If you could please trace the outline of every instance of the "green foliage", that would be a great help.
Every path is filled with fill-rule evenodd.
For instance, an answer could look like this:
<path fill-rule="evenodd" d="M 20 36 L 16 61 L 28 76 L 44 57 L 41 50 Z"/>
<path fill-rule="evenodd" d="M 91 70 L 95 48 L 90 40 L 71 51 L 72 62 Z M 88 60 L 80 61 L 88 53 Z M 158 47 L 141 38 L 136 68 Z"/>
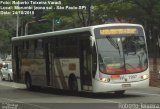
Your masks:
<path fill-rule="evenodd" d="M 9 31 L 8 31 L 4 29 L 0 29 L 0 53 L 10 53 L 11 47 L 10 49 L 11 45 L 10 40 L 10 35 Z"/>
<path fill-rule="evenodd" d="M 16 26 L 16 20 L 14 16 L 8 15 L 2 16 L 1 14 L 0 19 L 0 26 L 1 24 L 0 31 L 0 54 L 11 53 L 11 37 L 15 36 Z"/>

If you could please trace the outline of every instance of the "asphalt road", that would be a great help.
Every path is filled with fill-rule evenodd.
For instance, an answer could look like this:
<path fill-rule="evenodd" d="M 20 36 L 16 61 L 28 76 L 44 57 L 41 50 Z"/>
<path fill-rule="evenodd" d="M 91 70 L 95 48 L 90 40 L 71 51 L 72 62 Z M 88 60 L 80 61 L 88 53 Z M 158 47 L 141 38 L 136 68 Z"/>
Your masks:
<path fill-rule="evenodd" d="M 0 109 L 156 109 L 160 109 L 160 88 L 150 87 L 145 89 L 131 90 L 126 91 L 126 93 L 122 96 L 116 96 L 115 94 L 111 93 L 101 94 L 83 93 L 79 93 L 75 95 L 67 91 L 49 89 L 47 88 L 40 89 L 36 89 L 33 91 L 29 91 L 25 89 L 25 85 L 12 82 L 4 81 L 0 81 Z"/>

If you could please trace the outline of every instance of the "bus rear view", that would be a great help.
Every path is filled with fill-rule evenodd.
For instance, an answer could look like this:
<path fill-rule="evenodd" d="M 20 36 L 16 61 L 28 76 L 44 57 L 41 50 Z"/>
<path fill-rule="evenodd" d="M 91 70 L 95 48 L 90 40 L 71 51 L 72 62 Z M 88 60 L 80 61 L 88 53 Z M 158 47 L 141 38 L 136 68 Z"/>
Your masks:
<path fill-rule="evenodd" d="M 149 85 L 149 77 L 148 58 L 146 42 L 145 34 L 142 26 L 141 25 L 129 24 L 111 24 L 111 25 L 104 27 L 106 26 L 95 27 L 94 30 L 95 38 L 95 42 L 97 54 L 97 68 L 96 72 L 94 76 L 93 85 L 93 92 L 98 92 L 113 91 L 118 94 L 123 94 L 127 89 L 136 88 L 141 88 L 148 87 Z"/>

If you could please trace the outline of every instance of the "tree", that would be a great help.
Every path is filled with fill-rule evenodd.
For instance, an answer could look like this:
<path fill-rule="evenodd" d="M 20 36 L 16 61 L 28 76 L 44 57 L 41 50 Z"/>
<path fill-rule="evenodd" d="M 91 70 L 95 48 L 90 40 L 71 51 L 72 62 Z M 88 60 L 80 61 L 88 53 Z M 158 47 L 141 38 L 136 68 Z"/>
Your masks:
<path fill-rule="evenodd" d="M 10 39 L 10 35 L 9 31 L 8 31 L 4 29 L 0 29 L 0 53 L 3 54 L 10 53 L 11 49 L 11 44 L 10 41 L 11 43 Z"/>
<path fill-rule="evenodd" d="M 0 54 L 4 55 L 5 54 L 10 54 L 11 52 L 11 37 L 15 36 L 16 26 L 16 21 L 15 17 L 14 17 L 10 15 L 8 16 L 9 15 L 3 16 L 1 14 L 0 19 L 0 26 L 1 24 L 0 31 Z"/>

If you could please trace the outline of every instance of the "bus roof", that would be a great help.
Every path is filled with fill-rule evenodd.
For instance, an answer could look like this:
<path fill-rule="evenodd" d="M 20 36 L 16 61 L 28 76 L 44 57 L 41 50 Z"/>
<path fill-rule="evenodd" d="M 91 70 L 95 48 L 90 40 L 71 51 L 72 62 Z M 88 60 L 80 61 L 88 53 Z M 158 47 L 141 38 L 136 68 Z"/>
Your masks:
<path fill-rule="evenodd" d="M 24 36 L 13 37 L 12 40 L 13 41 L 25 40 L 34 39 L 47 37 L 51 36 L 62 35 L 67 34 L 78 33 L 83 32 L 90 31 L 95 28 L 107 27 L 114 26 L 138 26 L 142 27 L 142 26 L 138 24 L 124 23 L 112 23 L 110 24 L 105 24 L 92 26 L 77 28 L 64 30 L 49 32 L 37 34 L 26 35 Z"/>

